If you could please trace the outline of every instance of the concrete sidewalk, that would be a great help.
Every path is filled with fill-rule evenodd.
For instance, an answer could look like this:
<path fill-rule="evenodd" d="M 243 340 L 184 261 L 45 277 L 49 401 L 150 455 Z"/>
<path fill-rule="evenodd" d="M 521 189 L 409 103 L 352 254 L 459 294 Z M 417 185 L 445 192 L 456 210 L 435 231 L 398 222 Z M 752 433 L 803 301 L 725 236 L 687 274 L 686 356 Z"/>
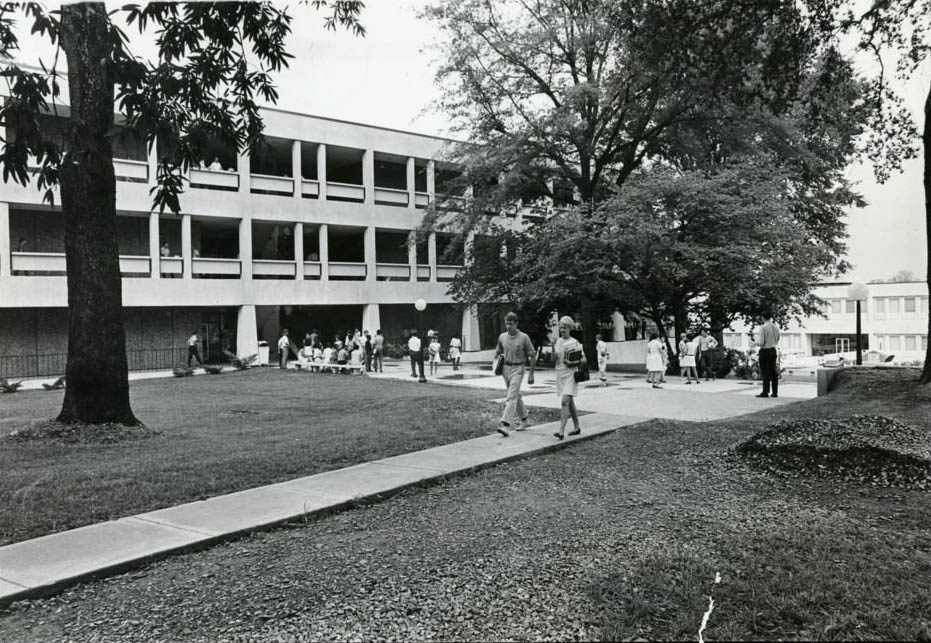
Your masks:
<path fill-rule="evenodd" d="M 357 502 L 384 498 L 410 486 L 557 449 L 649 418 L 595 413 L 582 417 L 582 435 L 559 442 L 551 434 L 559 428 L 555 421 L 504 437 L 497 434 L 392 457 L 280 483 L 71 530 L 0 547 L 0 607 L 17 600 L 53 594 L 71 584 L 143 565 L 169 554 L 198 549 L 233 536 L 342 509 Z"/>

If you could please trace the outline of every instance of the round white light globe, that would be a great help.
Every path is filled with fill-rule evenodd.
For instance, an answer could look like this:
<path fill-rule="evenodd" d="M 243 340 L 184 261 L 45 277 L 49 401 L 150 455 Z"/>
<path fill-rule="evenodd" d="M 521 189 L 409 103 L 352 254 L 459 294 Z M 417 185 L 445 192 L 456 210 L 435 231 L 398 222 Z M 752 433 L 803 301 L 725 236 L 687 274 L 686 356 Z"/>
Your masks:
<path fill-rule="evenodd" d="M 865 301 L 868 297 L 869 292 L 867 286 L 862 283 L 854 283 L 849 286 L 848 291 L 848 296 L 852 299 L 861 301 Z"/>
<path fill-rule="evenodd" d="M 421 299 L 417 299 L 414 303 L 414 306 L 417 311 L 424 311 L 427 306 L 427 304 L 424 299 L 420 298 Z"/>

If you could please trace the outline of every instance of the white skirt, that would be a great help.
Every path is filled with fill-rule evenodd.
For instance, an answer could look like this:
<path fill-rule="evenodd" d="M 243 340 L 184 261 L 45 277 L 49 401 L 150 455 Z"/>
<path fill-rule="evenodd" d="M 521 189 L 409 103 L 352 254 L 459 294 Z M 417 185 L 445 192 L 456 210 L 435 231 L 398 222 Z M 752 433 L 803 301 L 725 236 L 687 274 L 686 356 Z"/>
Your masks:
<path fill-rule="evenodd" d="M 696 367 L 695 355 L 686 355 L 681 358 L 680 367 Z"/>
<path fill-rule="evenodd" d="M 573 368 L 571 369 L 556 369 L 556 383 L 557 395 L 560 397 L 567 395 L 575 397 L 578 393 L 578 382 L 575 381 L 574 374 L 577 370 Z"/>

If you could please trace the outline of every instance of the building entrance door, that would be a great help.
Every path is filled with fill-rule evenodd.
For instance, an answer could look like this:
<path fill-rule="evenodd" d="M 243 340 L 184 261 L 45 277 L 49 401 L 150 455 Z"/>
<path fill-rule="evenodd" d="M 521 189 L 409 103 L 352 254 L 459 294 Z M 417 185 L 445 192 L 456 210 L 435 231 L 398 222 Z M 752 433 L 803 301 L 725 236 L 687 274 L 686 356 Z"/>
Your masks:
<path fill-rule="evenodd" d="M 224 325 L 224 316 L 221 312 L 213 313 L 212 312 L 203 314 L 201 328 L 201 343 L 202 355 L 205 363 L 216 363 L 224 361 L 223 351 L 224 347 L 223 341 L 226 335 Z"/>
<path fill-rule="evenodd" d="M 847 338 L 836 338 L 835 343 L 836 353 L 845 353 L 849 351 L 850 340 Z"/>

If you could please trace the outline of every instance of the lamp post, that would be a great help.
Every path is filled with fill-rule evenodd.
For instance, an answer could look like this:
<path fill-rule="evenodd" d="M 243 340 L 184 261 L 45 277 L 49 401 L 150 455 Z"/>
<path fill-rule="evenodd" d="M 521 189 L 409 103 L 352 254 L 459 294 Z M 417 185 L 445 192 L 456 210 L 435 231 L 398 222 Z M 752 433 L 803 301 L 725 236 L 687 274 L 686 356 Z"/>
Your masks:
<path fill-rule="evenodd" d="M 853 283 L 848 290 L 848 296 L 856 301 L 856 365 L 862 365 L 861 328 L 861 301 L 865 301 L 868 296 L 868 289 L 866 285 L 862 283 Z"/>
<path fill-rule="evenodd" d="M 418 298 L 414 303 L 415 308 L 419 314 L 419 324 L 420 328 L 419 332 L 424 333 L 423 316 L 423 311 L 426 309 L 427 305 L 424 299 Z M 418 356 L 418 362 L 420 370 L 420 377 L 419 382 L 426 382 L 423 372 L 423 347 L 421 347 L 421 355 Z M 426 336 L 423 334 L 421 342 L 426 341 Z"/>

